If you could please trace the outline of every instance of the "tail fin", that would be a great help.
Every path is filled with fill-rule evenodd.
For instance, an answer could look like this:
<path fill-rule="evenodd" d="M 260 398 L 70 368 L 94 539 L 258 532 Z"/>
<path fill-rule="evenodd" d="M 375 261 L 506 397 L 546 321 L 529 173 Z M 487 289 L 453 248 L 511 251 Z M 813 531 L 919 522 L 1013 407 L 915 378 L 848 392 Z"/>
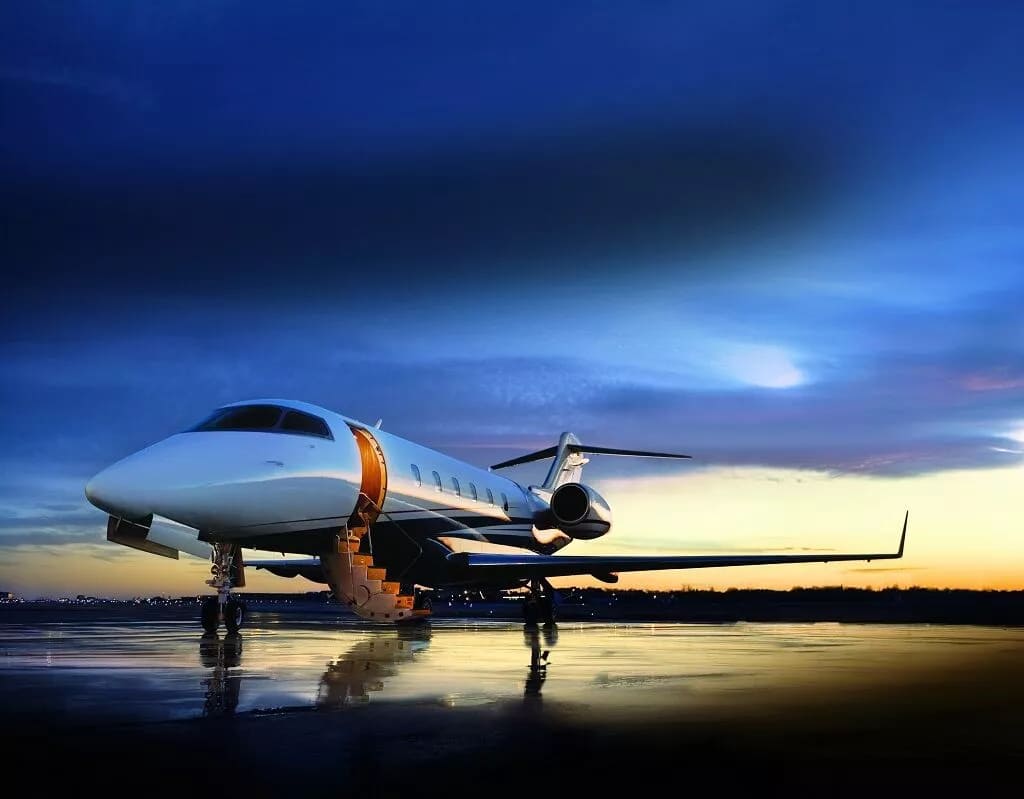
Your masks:
<path fill-rule="evenodd" d="M 571 432 L 565 432 L 560 437 L 558 445 L 541 450 L 493 465 L 491 469 L 500 469 L 550 458 L 554 459 L 542 487 L 551 490 L 566 482 L 575 482 L 579 480 L 582 468 L 588 461 L 582 453 L 624 456 L 681 459 L 689 459 L 691 455 L 603 447 L 584 445 Z"/>

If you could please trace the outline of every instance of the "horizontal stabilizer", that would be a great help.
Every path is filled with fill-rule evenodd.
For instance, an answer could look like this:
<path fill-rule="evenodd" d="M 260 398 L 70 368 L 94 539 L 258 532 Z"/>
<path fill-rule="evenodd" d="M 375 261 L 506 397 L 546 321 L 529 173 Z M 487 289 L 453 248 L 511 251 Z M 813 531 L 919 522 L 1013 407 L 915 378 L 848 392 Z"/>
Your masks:
<path fill-rule="evenodd" d="M 624 449 L 582 445 L 574 451 L 590 454 L 603 454 L 610 455 L 655 458 L 682 459 L 690 459 L 692 456 L 685 454 L 666 453 L 662 452 Z"/>
<path fill-rule="evenodd" d="M 558 447 L 554 446 L 496 464 L 490 467 L 492 469 L 501 469 L 554 457 L 558 451 Z"/>
<path fill-rule="evenodd" d="M 641 450 L 635 450 L 594 446 L 579 444 L 567 444 L 566 451 L 570 453 L 595 454 L 638 457 L 680 459 L 691 459 L 690 455 Z M 553 446 L 493 465 L 490 469 L 501 469 L 554 457 L 559 453 L 559 446 Z"/>

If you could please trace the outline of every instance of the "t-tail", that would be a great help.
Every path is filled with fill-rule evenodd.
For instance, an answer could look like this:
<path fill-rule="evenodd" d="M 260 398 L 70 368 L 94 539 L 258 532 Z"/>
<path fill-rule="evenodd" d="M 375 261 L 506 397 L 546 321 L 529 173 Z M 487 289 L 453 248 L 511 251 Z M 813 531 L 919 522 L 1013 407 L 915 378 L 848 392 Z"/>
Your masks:
<path fill-rule="evenodd" d="M 681 459 L 691 459 L 691 455 L 584 445 L 572 432 L 562 432 L 558 445 L 550 447 L 493 465 L 492 470 L 505 468 L 550 458 L 554 459 L 541 487 L 548 490 L 553 490 L 565 483 L 579 482 L 583 466 L 590 461 L 582 455 L 591 454 L 654 458 Z"/>
<path fill-rule="evenodd" d="M 527 495 L 532 506 L 534 526 L 540 530 L 559 529 L 563 537 L 541 542 L 550 546 L 552 551 L 565 545 L 571 539 L 593 539 L 604 535 L 611 529 L 612 517 L 609 505 L 594 488 L 581 482 L 582 469 L 590 461 L 583 455 L 592 454 L 654 458 L 687 459 L 692 456 L 680 454 L 585 445 L 572 432 L 563 432 L 557 445 L 494 465 L 491 469 L 500 469 L 550 458 L 554 459 L 541 486 L 527 487 Z"/>

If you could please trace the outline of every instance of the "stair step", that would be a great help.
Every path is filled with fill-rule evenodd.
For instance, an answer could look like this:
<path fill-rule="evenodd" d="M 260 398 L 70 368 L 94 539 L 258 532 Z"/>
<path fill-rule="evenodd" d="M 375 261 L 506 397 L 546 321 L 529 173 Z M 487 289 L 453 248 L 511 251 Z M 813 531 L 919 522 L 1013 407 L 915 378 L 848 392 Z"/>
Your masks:
<path fill-rule="evenodd" d="M 368 567 L 366 570 L 367 579 L 384 581 L 386 577 L 386 569 L 377 567 Z"/>
<path fill-rule="evenodd" d="M 398 595 L 400 591 L 400 583 L 392 581 L 383 581 L 381 584 L 381 591 L 387 594 Z"/>
<path fill-rule="evenodd" d="M 352 566 L 358 566 L 369 567 L 373 565 L 373 556 L 368 554 L 362 554 L 356 553 L 352 555 Z"/>
<path fill-rule="evenodd" d="M 342 554 L 347 552 L 350 553 L 357 553 L 361 543 L 357 540 L 342 540 L 337 541 L 337 552 Z"/>
<path fill-rule="evenodd" d="M 399 595 L 395 597 L 395 604 L 396 608 L 405 609 L 412 609 L 414 606 L 414 597 L 410 595 Z"/>

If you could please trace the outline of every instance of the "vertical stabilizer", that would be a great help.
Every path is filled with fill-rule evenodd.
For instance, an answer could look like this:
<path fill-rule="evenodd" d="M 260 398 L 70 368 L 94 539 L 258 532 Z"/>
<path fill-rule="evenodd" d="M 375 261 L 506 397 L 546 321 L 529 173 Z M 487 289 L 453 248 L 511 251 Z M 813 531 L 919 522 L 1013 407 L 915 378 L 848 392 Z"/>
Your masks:
<path fill-rule="evenodd" d="M 590 461 L 580 453 L 581 442 L 572 432 L 562 432 L 556 450 L 555 456 L 547 475 L 542 485 L 543 488 L 553 490 L 566 482 L 579 482 L 583 466 Z"/>

